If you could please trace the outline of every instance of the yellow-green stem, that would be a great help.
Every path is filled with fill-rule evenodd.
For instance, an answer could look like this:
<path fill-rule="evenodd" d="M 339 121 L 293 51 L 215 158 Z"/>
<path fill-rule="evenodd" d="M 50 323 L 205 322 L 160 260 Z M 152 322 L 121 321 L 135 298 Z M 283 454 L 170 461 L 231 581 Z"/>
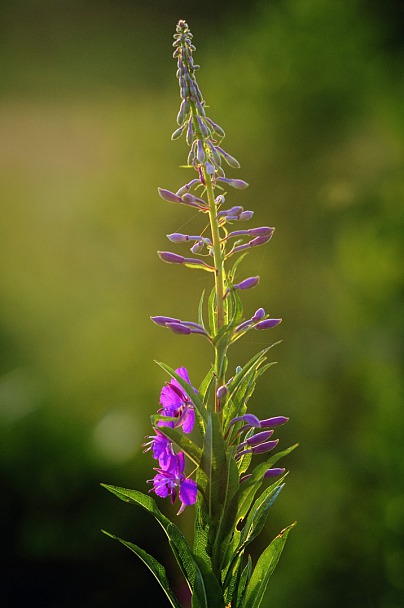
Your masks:
<path fill-rule="evenodd" d="M 218 333 L 225 323 L 225 306 L 224 302 L 225 286 L 225 276 L 224 261 L 222 253 L 221 241 L 217 217 L 217 210 L 215 200 L 213 181 L 211 175 L 207 173 L 204 164 L 201 168 L 206 186 L 206 192 L 209 209 L 209 218 L 212 240 L 212 247 L 215 271 L 216 314 L 216 332 Z M 215 388 L 214 411 L 220 412 L 220 403 L 216 396 L 218 387 L 225 383 L 225 377 L 224 360 L 226 356 L 226 349 L 218 344 L 214 345 L 215 353 Z M 194 102 L 190 101 L 191 117 L 198 138 L 204 146 L 204 138 L 201 132 L 196 118 L 198 113 Z"/>
<path fill-rule="evenodd" d="M 212 239 L 212 243 L 215 271 L 216 312 L 216 325 L 218 333 L 225 323 L 224 288 L 225 290 L 225 272 L 217 216 L 217 212 L 211 176 L 203 168 L 206 185 L 207 198 L 209 205 L 209 216 Z M 223 361 L 226 354 L 220 346 L 220 344 L 215 344 L 215 350 L 216 392 L 218 387 L 224 384 L 224 368 Z M 219 412 L 220 404 L 215 396 L 215 411 Z"/>

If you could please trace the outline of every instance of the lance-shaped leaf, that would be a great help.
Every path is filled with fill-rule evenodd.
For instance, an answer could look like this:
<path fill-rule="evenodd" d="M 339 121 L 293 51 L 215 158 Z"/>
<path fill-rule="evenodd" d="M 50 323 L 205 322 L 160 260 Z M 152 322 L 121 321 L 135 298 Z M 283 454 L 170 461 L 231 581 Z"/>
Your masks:
<path fill-rule="evenodd" d="M 240 555 L 243 555 L 246 546 L 256 538 L 261 532 L 265 525 L 270 507 L 272 506 L 284 485 L 282 482 L 286 475 L 268 488 L 267 488 L 255 502 L 249 511 L 248 516 L 241 532 L 236 531 L 228 547 L 228 553 L 227 558 L 230 563 L 225 577 L 228 578 L 231 573 L 234 569 Z"/>
<path fill-rule="evenodd" d="M 138 491 L 105 484 L 100 484 L 105 488 L 112 493 L 125 502 L 131 503 L 141 507 L 148 512 L 152 514 L 161 526 L 166 534 L 171 548 L 176 559 L 185 577 L 190 588 L 201 608 L 209 608 L 207 603 L 205 586 L 202 575 L 191 550 L 181 530 L 165 516 L 161 512 L 153 498 Z"/>
<path fill-rule="evenodd" d="M 227 464 L 226 456 L 223 438 L 218 417 L 216 413 L 208 413 L 208 420 L 205 433 L 201 466 L 207 477 L 207 484 L 205 494 L 207 502 L 207 507 L 210 517 L 217 519 L 220 509 L 223 504 L 223 498 L 226 494 Z"/>
<path fill-rule="evenodd" d="M 117 540 L 138 556 L 143 561 L 153 574 L 161 586 L 173 608 L 181 608 L 181 605 L 177 598 L 171 589 L 170 583 L 167 577 L 165 568 L 158 560 L 136 545 L 130 542 L 124 540 L 103 530 L 102 532 L 113 539 Z"/>
<path fill-rule="evenodd" d="M 199 467 L 202 457 L 202 450 L 191 440 L 183 433 L 178 431 L 177 429 L 166 426 L 159 426 L 158 430 L 175 444 Z M 152 419 L 153 422 L 153 416 Z"/>
<path fill-rule="evenodd" d="M 250 477 L 241 483 L 238 490 L 230 500 L 223 514 L 223 518 L 221 522 L 220 531 L 216 538 L 216 545 L 220 548 L 221 562 L 223 569 L 227 562 L 232 559 L 232 552 L 229 548 L 235 549 L 232 543 L 233 530 L 236 530 L 238 523 L 246 517 L 250 509 L 255 496 L 264 481 L 264 477 L 266 470 L 282 457 L 290 453 L 299 444 L 295 444 L 285 450 L 274 455 L 264 463 L 261 463 L 255 467 Z"/>
<path fill-rule="evenodd" d="M 248 560 L 246 565 L 241 575 L 240 580 L 234 594 L 233 593 L 233 598 L 232 607 L 233 605 L 237 608 L 241 608 L 246 589 L 248 583 L 251 577 L 252 569 L 252 561 L 250 556 L 248 556 Z"/>
<path fill-rule="evenodd" d="M 273 505 L 279 494 L 285 485 L 285 483 L 281 483 L 285 476 L 281 480 L 267 488 L 264 491 L 254 503 L 250 510 L 247 518 L 241 533 L 240 545 L 237 551 L 241 551 L 259 535 L 263 529 L 266 523 L 270 507 Z"/>
<path fill-rule="evenodd" d="M 258 608 L 260 605 L 267 587 L 270 578 L 276 567 L 290 531 L 296 524 L 296 522 L 283 530 L 270 544 L 259 557 L 247 586 L 242 608 Z"/>
<path fill-rule="evenodd" d="M 199 303 L 198 310 L 198 322 L 206 331 L 205 323 L 204 325 L 203 310 L 204 298 L 205 294 L 205 290 L 203 290 L 201 296 Z"/>
<path fill-rule="evenodd" d="M 209 399 L 210 391 L 214 383 L 215 378 L 214 371 L 214 367 L 212 366 L 201 383 L 199 389 L 199 394 L 205 407 L 207 408 L 207 404 Z"/>
<path fill-rule="evenodd" d="M 206 423 L 207 421 L 207 412 L 198 394 L 194 391 L 193 387 L 184 380 L 180 375 L 176 373 L 174 369 L 164 363 L 156 361 L 157 364 L 168 373 L 171 377 L 176 379 L 195 407 L 202 420 Z"/>

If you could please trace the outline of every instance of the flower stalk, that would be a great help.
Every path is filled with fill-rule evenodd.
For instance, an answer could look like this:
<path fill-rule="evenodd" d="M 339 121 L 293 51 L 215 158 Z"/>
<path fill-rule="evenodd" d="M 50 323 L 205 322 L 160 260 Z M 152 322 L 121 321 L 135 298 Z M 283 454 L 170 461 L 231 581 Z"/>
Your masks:
<path fill-rule="evenodd" d="M 158 188 L 160 197 L 167 203 L 183 204 L 208 217 L 208 237 L 205 225 L 200 234 L 188 235 L 176 232 L 166 235 L 175 248 L 190 247 L 192 257 L 171 251 L 158 251 L 159 259 L 168 264 L 206 271 L 214 275 L 213 287 L 207 303 L 202 293 L 196 321 L 163 314 L 150 316 L 154 324 L 190 341 L 195 334 L 209 341 L 214 351 L 213 363 L 198 388 L 193 385 L 185 366 L 174 368 L 158 363 L 171 377 L 161 389 L 158 412 L 150 417 L 154 434 L 148 435 L 142 447 L 156 461 L 149 494 L 110 486 L 104 486 L 124 501 L 139 505 L 153 515 L 164 529 L 190 591 L 192 608 L 258 608 L 293 524 L 284 529 L 261 554 L 254 567 L 246 549 L 264 528 L 269 509 L 283 488 L 287 474 L 284 468 L 274 466 L 280 458 L 290 453 L 296 445 L 276 453 L 279 438 L 273 436 L 289 419 L 285 416 L 272 416 L 261 420 L 248 410 L 248 402 L 253 394 L 257 380 L 272 364 L 266 362 L 270 346 L 259 352 L 243 365 L 237 365 L 233 374 L 227 379 L 229 347 L 251 330 L 273 330 L 283 320 L 268 315 L 262 306 L 245 318 L 241 297 L 245 291 L 257 287 L 260 276 L 238 277 L 240 263 L 250 251 L 269 242 L 275 232 L 273 227 L 234 228 L 234 223 L 251 221 L 254 212 L 237 203 L 226 207 L 227 188 L 241 191 L 249 185 L 245 180 L 226 176 L 223 162 L 232 170 L 240 168 L 239 162 L 223 148 L 224 130 L 206 114 L 205 102 L 195 76 L 198 66 L 194 64 L 192 35 L 186 22 L 182 20 L 177 25 L 174 43 L 181 103 L 172 140 L 184 137 L 189 149 L 187 165 L 194 173 L 192 178 L 175 192 L 164 188 Z M 178 527 L 161 513 L 151 493 L 179 504 L 178 516 L 187 507 L 195 506 L 193 547 L 189 546 Z M 132 543 L 118 539 L 140 557 L 158 580 L 173 608 L 182 607 L 172 590 L 163 566 L 153 557 Z"/>

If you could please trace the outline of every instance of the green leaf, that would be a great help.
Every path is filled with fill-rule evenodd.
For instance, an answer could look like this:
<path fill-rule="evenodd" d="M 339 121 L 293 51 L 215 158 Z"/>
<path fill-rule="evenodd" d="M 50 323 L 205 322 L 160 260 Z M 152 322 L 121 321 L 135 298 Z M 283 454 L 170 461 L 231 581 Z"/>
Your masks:
<path fill-rule="evenodd" d="M 182 432 L 180 432 L 174 428 L 166 426 L 159 426 L 158 428 L 161 433 L 167 437 L 181 449 L 197 466 L 199 466 L 202 458 L 202 450 L 191 440 Z"/>
<path fill-rule="evenodd" d="M 256 494 L 258 490 L 264 482 L 264 475 L 267 469 L 283 456 L 288 454 L 299 445 L 296 444 L 274 455 L 265 462 L 261 463 L 255 467 L 250 477 L 241 483 L 238 489 L 228 502 L 222 516 L 220 524 L 220 535 L 216 542 L 220 545 L 220 553 L 222 557 L 222 563 L 224 568 L 227 561 L 232 559 L 232 554 L 236 548 L 232 540 L 232 536 L 237 528 L 239 522 L 246 518 Z M 278 485 L 282 479 L 277 481 Z"/>
<path fill-rule="evenodd" d="M 203 306 L 204 302 L 205 290 L 203 290 L 201 296 L 199 303 L 198 310 L 198 322 L 205 330 L 206 332 L 206 328 L 205 326 L 203 316 Z"/>
<path fill-rule="evenodd" d="M 280 533 L 263 552 L 260 556 L 252 573 L 251 577 L 247 586 L 242 608 L 258 608 L 260 605 L 267 587 L 270 578 L 276 567 L 290 531 L 296 524 L 295 522 Z"/>
<path fill-rule="evenodd" d="M 173 608 L 182 608 L 180 603 L 171 589 L 169 581 L 167 577 L 165 568 L 158 560 L 136 545 L 130 542 L 124 540 L 106 531 L 102 530 L 103 533 L 112 538 L 120 542 L 134 553 L 143 561 L 153 574 L 161 586 L 165 593 Z"/>
<path fill-rule="evenodd" d="M 241 551 L 259 535 L 263 529 L 267 520 L 269 509 L 273 505 L 279 494 L 285 485 L 285 483 L 281 483 L 285 476 L 283 476 L 282 479 L 273 484 L 264 490 L 264 491 L 254 503 L 250 510 L 247 518 L 241 533 L 240 545 L 237 551 Z"/>
<path fill-rule="evenodd" d="M 225 479 L 224 476 L 221 480 L 225 492 L 222 498 L 220 513 L 220 517 L 215 531 L 215 535 L 213 547 L 213 564 L 219 570 L 223 570 L 228 566 L 224 559 L 228 545 L 227 538 L 227 531 L 225 525 L 227 509 L 231 500 L 236 493 L 239 487 L 239 478 L 237 464 L 234 458 L 234 451 L 232 448 L 227 455 L 227 474 Z M 235 533 L 233 528 L 232 533 Z"/>
<path fill-rule="evenodd" d="M 211 517 L 219 515 L 220 506 L 223 506 L 223 497 L 227 491 L 223 482 L 227 477 L 227 466 L 224 442 L 217 413 L 209 413 L 205 434 L 201 467 L 207 476 L 207 481 L 206 496 L 208 512 Z"/>
<path fill-rule="evenodd" d="M 158 508 L 154 499 L 150 496 L 138 491 L 105 484 L 100 484 L 123 501 L 139 506 L 153 515 L 165 532 L 174 555 L 187 581 L 201 608 L 209 608 L 206 602 L 206 593 L 203 579 L 199 568 L 192 552 L 180 529 L 165 516 Z"/>
<path fill-rule="evenodd" d="M 234 282 L 236 276 L 236 272 L 238 267 L 243 260 L 248 254 L 250 252 L 246 251 L 238 257 L 233 266 L 229 274 L 229 278 L 230 277 L 232 282 Z"/>
<path fill-rule="evenodd" d="M 207 412 L 198 394 L 194 391 L 193 387 L 184 380 L 180 375 L 176 373 L 174 369 L 164 363 L 156 361 L 157 364 L 168 373 L 171 377 L 176 379 L 195 407 L 205 424 L 207 420 Z"/>
<path fill-rule="evenodd" d="M 210 333 L 213 339 L 216 337 L 217 327 L 216 303 L 216 293 L 215 288 L 213 288 L 209 297 L 208 304 L 208 313 Z"/>
<path fill-rule="evenodd" d="M 199 389 L 199 394 L 201 397 L 202 402 L 205 408 L 207 408 L 207 404 L 209 397 L 210 391 L 215 379 L 214 374 L 214 369 L 213 364 L 212 366 L 201 383 Z"/>
<path fill-rule="evenodd" d="M 241 575 L 239 583 L 234 595 L 234 599 L 232 603 L 236 608 L 241 608 L 246 588 L 251 576 L 252 570 L 252 560 L 249 554 L 247 563 Z"/>

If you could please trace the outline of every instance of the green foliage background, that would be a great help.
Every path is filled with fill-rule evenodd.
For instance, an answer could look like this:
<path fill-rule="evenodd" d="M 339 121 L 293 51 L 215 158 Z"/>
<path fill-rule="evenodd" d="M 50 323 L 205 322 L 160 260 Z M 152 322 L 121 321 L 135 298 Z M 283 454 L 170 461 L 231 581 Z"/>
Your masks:
<path fill-rule="evenodd" d="M 232 366 L 247 360 L 267 340 L 283 340 L 272 353 L 279 363 L 261 380 L 250 406 L 257 416 L 288 415 L 291 422 L 279 432 L 282 448 L 299 440 L 301 447 L 288 458 L 289 481 L 273 510 L 266 541 L 291 522 L 298 520 L 273 579 L 264 606 L 315 608 L 398 608 L 404 605 L 403 260 L 404 208 L 403 150 L 404 146 L 403 6 L 393 1 L 282 0 L 242 2 L 180 2 L 15 0 L 1 3 L 0 78 L 0 245 L 0 446 L 1 606 L 12 608 L 26 604 L 43 608 L 133 606 L 144 593 L 152 606 L 165 606 L 165 597 L 143 565 L 100 533 L 101 527 L 136 542 L 166 563 L 173 561 L 160 531 L 145 513 L 115 501 L 98 484 L 102 482 L 144 490 L 154 461 L 140 450 L 165 377 L 153 359 L 186 366 L 197 384 L 208 369 L 212 354 L 199 336 L 177 337 L 153 325 L 148 316 L 159 314 L 194 319 L 202 288 L 208 287 L 210 278 L 159 262 L 155 251 L 166 247 L 165 233 L 202 227 L 186 209 L 164 203 L 157 195 L 158 185 L 176 190 L 191 175 L 178 167 L 187 157 L 184 142 L 170 142 L 179 100 L 170 43 L 178 18 L 187 19 L 196 40 L 199 82 L 214 119 L 227 131 L 226 147 L 241 163 L 240 175 L 251 187 L 231 203 L 255 209 L 255 224 L 277 226 L 272 243 L 250 255 L 243 268 L 261 275 L 260 286 L 243 297 L 247 314 L 260 306 L 285 320 L 278 328 L 234 347 Z M 186 532 L 190 533 L 192 513 L 181 515 Z M 179 573 L 171 562 L 168 573 L 175 581 Z M 176 512 L 162 503 L 168 515 Z"/>

